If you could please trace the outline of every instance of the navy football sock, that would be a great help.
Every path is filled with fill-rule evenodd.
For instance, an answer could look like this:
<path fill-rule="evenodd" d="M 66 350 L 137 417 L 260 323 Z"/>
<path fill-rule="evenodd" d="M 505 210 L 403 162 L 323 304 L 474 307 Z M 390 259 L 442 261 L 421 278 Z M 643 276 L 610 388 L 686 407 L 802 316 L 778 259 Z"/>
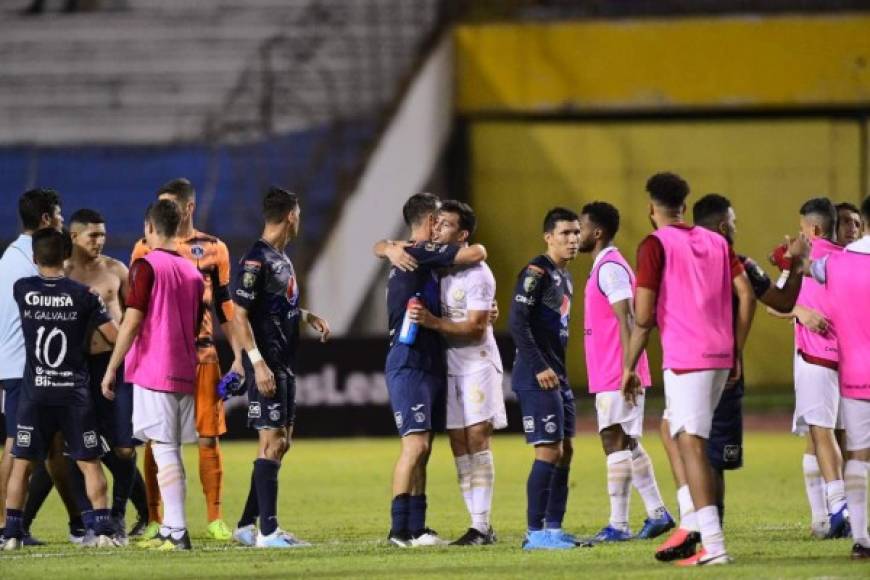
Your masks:
<path fill-rule="evenodd" d="M 127 504 L 131 494 L 136 473 L 135 454 L 133 457 L 126 459 L 119 457 L 113 452 L 105 454 L 102 460 L 112 475 L 113 479 L 113 497 L 111 513 L 113 517 L 124 517 L 126 513 Z"/>
<path fill-rule="evenodd" d="M 267 535 L 272 533 L 278 528 L 277 511 L 278 481 L 278 474 L 281 463 L 266 459 L 257 459 L 254 463 L 254 481 L 256 488 L 257 502 L 259 509 L 260 534 Z"/>
<path fill-rule="evenodd" d="M 425 494 L 420 495 L 411 495 L 409 499 L 408 530 L 415 536 L 420 534 L 426 529 L 426 524 L 427 498 Z"/>
<path fill-rule="evenodd" d="M 556 469 L 556 465 L 539 460 L 534 460 L 527 482 L 527 524 L 530 531 L 542 530 L 544 519 L 550 495 L 551 483 Z"/>
<path fill-rule="evenodd" d="M 254 473 L 252 472 L 248 496 L 244 508 L 242 515 L 238 522 L 237 527 L 240 528 L 255 524 L 259 511 L 257 500 L 257 494 L 254 476 Z"/>
<path fill-rule="evenodd" d="M 5 538 L 15 538 L 19 539 L 23 537 L 24 529 L 23 512 L 20 510 L 10 509 L 6 509 L 6 522 L 4 532 Z"/>
<path fill-rule="evenodd" d="M 551 482 L 549 500 L 547 504 L 545 516 L 545 528 L 556 529 L 561 528 L 566 510 L 568 498 L 568 484 L 570 467 L 555 466 Z"/>
<path fill-rule="evenodd" d="M 99 535 L 112 536 L 115 532 L 115 527 L 113 523 L 111 509 L 99 509 L 90 511 L 92 522 L 92 526 L 96 534 Z"/>
<path fill-rule="evenodd" d="M 409 524 L 410 498 L 410 494 L 399 494 L 392 499 L 391 508 L 391 535 L 394 535 L 408 532 Z"/>
<path fill-rule="evenodd" d="M 148 522 L 148 508 L 146 490 L 144 480 L 140 471 L 135 466 L 134 460 L 134 472 L 130 496 L 129 496 L 136 510 L 138 519 L 144 521 Z"/>
<path fill-rule="evenodd" d="M 40 461 L 35 464 L 28 487 L 28 494 L 23 513 L 23 525 L 25 530 L 29 530 L 33 520 L 53 488 L 53 483 L 44 463 Z"/>

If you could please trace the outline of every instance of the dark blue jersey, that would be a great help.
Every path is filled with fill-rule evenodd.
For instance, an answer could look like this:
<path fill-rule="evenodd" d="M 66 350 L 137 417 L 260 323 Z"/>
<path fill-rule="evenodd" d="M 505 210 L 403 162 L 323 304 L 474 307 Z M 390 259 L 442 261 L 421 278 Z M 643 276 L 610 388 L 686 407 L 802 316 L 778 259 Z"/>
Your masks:
<path fill-rule="evenodd" d="M 91 398 L 90 381 L 87 358 L 91 335 L 94 329 L 110 321 L 110 316 L 101 298 L 86 286 L 64 277 L 46 278 L 36 276 L 18 280 L 12 289 L 19 309 L 26 350 L 26 362 L 23 380 L 25 396 L 38 403 L 53 405 L 86 404 Z"/>
<path fill-rule="evenodd" d="M 271 370 L 292 374 L 295 367 L 295 359 L 299 338 L 299 325 L 301 314 L 299 303 L 299 289 L 292 263 L 285 253 L 276 249 L 262 240 L 258 240 L 241 260 L 233 285 L 233 301 L 247 311 L 257 347 Z"/>
<path fill-rule="evenodd" d="M 519 274 L 509 315 L 510 331 L 517 349 L 517 353 L 512 374 L 512 386 L 514 390 L 539 389 L 536 374 L 550 368 L 557 374 L 563 387 L 568 387 L 565 358 L 568 338 L 571 303 L 573 288 L 571 275 L 567 271 L 557 268 L 547 256 L 542 255 L 533 259 Z"/>
<path fill-rule="evenodd" d="M 390 269 L 387 287 L 387 302 L 390 338 L 390 350 L 387 357 L 386 369 L 414 368 L 437 374 L 446 374 L 445 346 L 440 335 L 432 330 L 419 327 L 414 344 L 406 345 L 398 342 L 398 338 L 409 299 L 418 294 L 428 310 L 436 316 L 440 316 L 439 268 L 446 268 L 452 265 L 460 247 L 429 242 L 421 242 L 405 249 L 418 263 L 417 269 L 411 272 L 402 271 L 394 267 Z"/>

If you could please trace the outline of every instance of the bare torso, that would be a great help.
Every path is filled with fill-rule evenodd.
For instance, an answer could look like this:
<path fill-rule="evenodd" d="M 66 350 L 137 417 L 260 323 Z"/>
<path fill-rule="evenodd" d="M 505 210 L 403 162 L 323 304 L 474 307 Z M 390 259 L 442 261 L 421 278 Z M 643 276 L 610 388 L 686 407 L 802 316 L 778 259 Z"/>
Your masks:
<path fill-rule="evenodd" d="M 110 257 L 102 255 L 95 260 L 84 263 L 68 260 L 65 266 L 66 275 L 70 278 L 87 286 L 100 295 L 113 319 L 120 324 L 124 307 L 123 301 L 127 291 L 127 268 L 123 263 Z M 91 340 L 90 353 L 95 354 L 112 351 L 112 347 L 99 332 L 94 332 Z"/>

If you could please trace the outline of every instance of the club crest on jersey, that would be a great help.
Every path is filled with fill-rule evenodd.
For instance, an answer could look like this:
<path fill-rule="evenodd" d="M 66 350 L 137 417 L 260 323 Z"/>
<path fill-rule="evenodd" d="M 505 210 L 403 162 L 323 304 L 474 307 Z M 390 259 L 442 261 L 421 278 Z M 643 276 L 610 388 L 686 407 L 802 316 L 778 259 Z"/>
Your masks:
<path fill-rule="evenodd" d="M 85 447 L 89 449 L 94 448 L 98 446 L 98 440 L 97 435 L 95 431 L 90 431 L 83 433 L 83 442 Z"/>
<path fill-rule="evenodd" d="M 197 259 L 202 259 L 205 255 L 205 250 L 203 246 L 198 244 L 191 246 L 190 251 L 192 256 Z"/>
<path fill-rule="evenodd" d="M 21 430 L 17 432 L 16 445 L 23 448 L 30 447 L 32 437 L 30 431 L 21 431 Z"/>
<path fill-rule="evenodd" d="M 460 288 L 453 291 L 452 298 L 457 302 L 461 301 L 465 298 L 466 294 L 464 290 Z"/>

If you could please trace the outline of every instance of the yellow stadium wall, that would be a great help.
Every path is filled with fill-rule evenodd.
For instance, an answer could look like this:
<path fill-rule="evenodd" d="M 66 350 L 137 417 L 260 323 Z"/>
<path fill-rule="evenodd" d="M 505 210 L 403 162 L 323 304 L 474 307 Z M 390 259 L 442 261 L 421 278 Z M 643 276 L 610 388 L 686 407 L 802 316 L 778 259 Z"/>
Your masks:
<path fill-rule="evenodd" d="M 559 204 L 578 210 L 586 201 L 603 200 L 613 203 L 621 211 L 622 225 L 616 242 L 633 265 L 637 244 L 650 231 L 644 183 L 653 172 L 670 169 L 686 177 L 692 188 L 690 204 L 709 191 L 727 195 L 735 206 L 738 219 L 737 250 L 756 259 L 773 277 L 777 274 L 766 262 L 766 253 L 786 235 L 796 233 L 799 205 L 812 196 L 827 195 L 836 201 L 860 201 L 862 186 L 862 124 L 853 120 L 755 119 L 751 120 L 585 122 L 473 121 L 470 128 L 471 200 L 481 218 L 477 238 L 488 246 L 489 262 L 497 278 L 499 301 L 505 314 L 498 323 L 500 331 L 505 331 L 515 277 L 528 259 L 545 250 L 540 227 L 546 209 Z M 759 307 L 745 359 L 750 388 L 791 385 L 791 325 L 771 318 Z M 583 346 L 583 290 L 592 260 L 585 255 L 570 266 L 576 284 L 569 360 L 572 385 L 586 385 Z"/>

